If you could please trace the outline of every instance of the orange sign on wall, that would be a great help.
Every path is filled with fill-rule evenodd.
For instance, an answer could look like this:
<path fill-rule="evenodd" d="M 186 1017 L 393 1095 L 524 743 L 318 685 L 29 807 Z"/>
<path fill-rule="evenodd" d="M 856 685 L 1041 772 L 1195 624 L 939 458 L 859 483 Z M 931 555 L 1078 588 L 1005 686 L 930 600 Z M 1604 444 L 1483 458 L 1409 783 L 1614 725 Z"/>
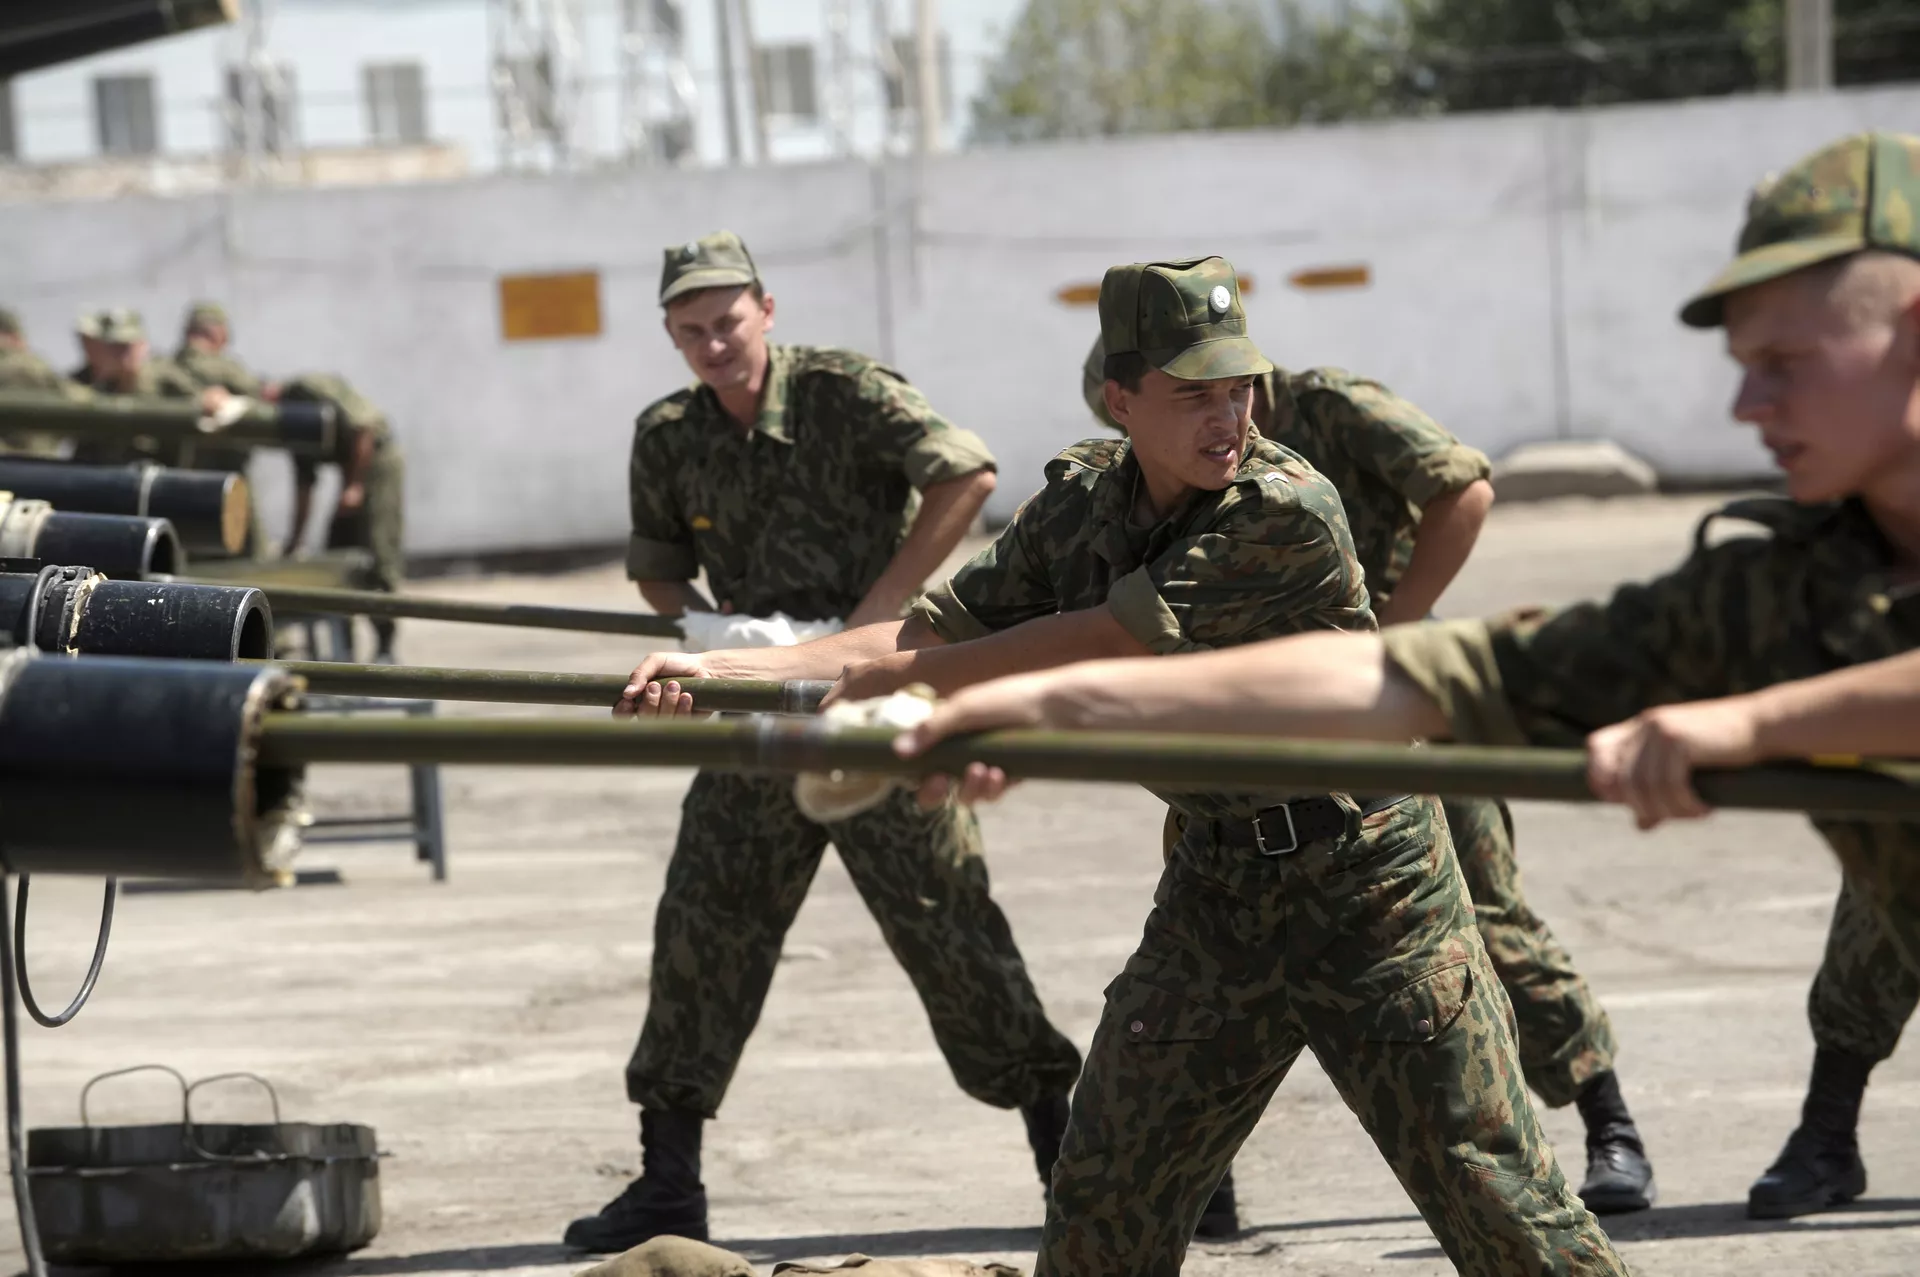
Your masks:
<path fill-rule="evenodd" d="M 573 273 L 501 276 L 499 280 L 499 302 L 502 339 L 512 341 L 598 336 L 602 330 L 598 272 L 588 271 Z"/>

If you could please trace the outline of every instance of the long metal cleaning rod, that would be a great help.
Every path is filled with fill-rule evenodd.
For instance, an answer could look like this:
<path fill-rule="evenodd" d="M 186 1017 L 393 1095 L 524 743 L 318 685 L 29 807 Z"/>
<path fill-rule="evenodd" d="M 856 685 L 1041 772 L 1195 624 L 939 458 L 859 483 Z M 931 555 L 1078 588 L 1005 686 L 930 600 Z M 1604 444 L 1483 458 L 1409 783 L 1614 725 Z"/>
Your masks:
<path fill-rule="evenodd" d="M 261 586 L 276 614 L 358 615 L 485 624 L 661 638 L 681 638 L 677 618 L 650 613 L 569 608 L 519 604 L 498 604 L 430 598 L 393 593 L 269 584 Z M 242 585 L 247 582 L 209 579 L 205 584 Z"/>
<path fill-rule="evenodd" d="M 1418 793 L 1592 802 L 1580 751 L 1456 746 L 1411 747 L 1385 744 L 1131 733 L 1004 731 L 947 740 L 919 759 L 905 760 L 893 753 L 891 730 L 834 728 L 816 718 L 783 718 L 709 722 L 632 722 L 534 719 L 422 719 L 379 721 L 344 715 L 277 713 L 265 718 L 259 748 L 264 765 L 350 762 L 587 766 L 693 766 L 749 772 L 846 771 L 911 776 L 961 770 L 968 762 L 986 762 L 1020 778 L 1140 783 L 1168 791 Z M 1882 818 L 1920 816 L 1920 765 L 1876 764 L 1864 766 L 1777 766 L 1696 773 L 1696 787 L 1707 802 L 1720 807 Z"/>
<path fill-rule="evenodd" d="M 629 676 L 314 662 L 273 661 L 275 665 L 303 678 L 309 691 L 319 694 L 410 699 L 611 707 L 626 687 Z M 832 684 L 826 680 L 765 681 L 751 680 L 680 679 L 681 688 L 695 696 L 695 705 L 703 710 L 805 714 L 814 712 Z"/>

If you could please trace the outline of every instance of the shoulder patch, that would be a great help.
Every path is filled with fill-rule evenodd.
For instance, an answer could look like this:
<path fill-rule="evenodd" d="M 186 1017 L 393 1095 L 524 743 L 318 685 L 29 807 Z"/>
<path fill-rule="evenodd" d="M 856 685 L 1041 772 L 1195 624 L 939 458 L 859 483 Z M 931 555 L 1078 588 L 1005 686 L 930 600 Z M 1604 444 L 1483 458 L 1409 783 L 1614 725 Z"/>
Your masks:
<path fill-rule="evenodd" d="M 641 412 L 636 421 L 636 432 L 644 433 L 666 423 L 679 421 L 685 418 L 695 387 L 689 386 L 654 402 Z"/>
<path fill-rule="evenodd" d="M 1776 540 L 1804 540 L 1813 535 L 1836 515 L 1837 506 L 1801 506 L 1781 496 L 1762 496 L 1735 500 L 1705 516 L 1696 527 L 1693 543 L 1695 553 L 1707 549 L 1709 534 L 1716 523 L 1723 520 L 1743 522 L 1758 525 Z"/>
<path fill-rule="evenodd" d="M 1058 482 L 1078 470 L 1106 471 L 1114 468 L 1125 456 L 1129 446 L 1124 439 L 1088 439 L 1075 444 L 1057 454 L 1044 468 L 1048 482 Z"/>
<path fill-rule="evenodd" d="M 817 372 L 856 378 L 876 372 L 902 382 L 908 381 L 903 374 L 860 352 L 845 348 L 829 347 L 791 346 L 782 348 L 791 362 L 792 373 L 796 376 Z"/>

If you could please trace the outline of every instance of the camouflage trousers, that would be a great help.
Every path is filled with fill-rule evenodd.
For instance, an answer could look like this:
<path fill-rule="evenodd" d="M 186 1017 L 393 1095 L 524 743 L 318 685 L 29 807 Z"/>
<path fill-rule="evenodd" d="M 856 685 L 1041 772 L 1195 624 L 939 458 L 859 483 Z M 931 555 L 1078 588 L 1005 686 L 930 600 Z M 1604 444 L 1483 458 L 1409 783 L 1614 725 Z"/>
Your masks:
<path fill-rule="evenodd" d="M 364 500 L 359 510 L 335 512 L 329 524 L 326 540 L 327 549 L 363 548 L 372 550 L 374 562 L 371 588 L 397 593 L 405 581 L 405 568 L 403 551 L 405 462 L 397 446 L 385 442 L 376 449 L 363 478 Z M 392 618 L 372 618 L 372 623 L 383 649 L 390 647 L 396 627 Z"/>
<path fill-rule="evenodd" d="M 1529 1086 L 1550 1108 L 1571 1104 L 1588 1078 L 1613 1069 L 1616 1046 L 1609 1018 L 1562 946 L 1525 900 L 1515 849 L 1511 814 L 1505 802 L 1485 799 L 1447 799 L 1442 805 L 1472 902 L 1474 919 L 1493 968 L 1511 1003 L 1518 1030 L 1519 1057 Z"/>
<path fill-rule="evenodd" d="M 1205 826 L 1185 837 L 1163 874 L 1140 946 L 1110 986 L 1052 1181 L 1036 1277 L 1163 1277 L 1177 1272 L 1205 1201 L 1300 1052 L 1310 1049 L 1370 1135 L 1459 1271 L 1477 1277 L 1626 1273 L 1626 1268 L 1562 1175 L 1517 1067 L 1512 1012 L 1474 927 L 1467 895 L 1437 801 L 1423 796 L 1373 815 L 1358 834 L 1309 844 L 1290 856 L 1267 858 L 1221 848 Z"/>
<path fill-rule="evenodd" d="M 1846 1051 L 1877 1062 L 1891 1056 L 1920 999 L 1920 827 L 1888 823 L 1820 822 L 1816 825 L 1840 858 L 1844 877 L 1830 926 L 1824 957 L 1809 994 L 1809 1017 L 1816 1046 Z"/>
<path fill-rule="evenodd" d="M 644 1027 L 627 1069 L 628 1097 L 645 1107 L 690 1110 L 711 1116 L 717 1111 L 767 994 L 786 931 L 802 903 L 826 846 L 831 842 L 927 1011 L 935 1038 L 958 1084 L 969 1096 L 1005 1109 L 1069 1091 L 1080 1069 L 1079 1051 L 1047 1019 L 1005 918 L 992 899 L 976 821 L 964 808 L 921 812 L 910 794 L 898 793 L 870 812 L 826 826 L 808 821 L 792 802 L 790 780 L 702 771 L 690 789 L 656 917 L 650 996 Z"/>

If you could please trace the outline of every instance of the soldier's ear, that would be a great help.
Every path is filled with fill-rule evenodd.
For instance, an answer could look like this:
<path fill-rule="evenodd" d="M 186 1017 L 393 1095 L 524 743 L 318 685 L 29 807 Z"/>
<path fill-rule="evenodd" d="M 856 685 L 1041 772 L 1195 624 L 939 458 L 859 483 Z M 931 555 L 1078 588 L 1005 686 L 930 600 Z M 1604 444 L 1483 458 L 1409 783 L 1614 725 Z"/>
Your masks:
<path fill-rule="evenodd" d="M 765 293 L 762 299 L 762 311 L 765 321 L 765 328 L 770 329 L 774 326 L 776 305 L 774 296 L 770 293 Z"/>
<path fill-rule="evenodd" d="M 1131 416 L 1131 397 L 1119 382 L 1109 379 L 1103 383 L 1103 397 L 1109 416 L 1130 434 Z"/>

